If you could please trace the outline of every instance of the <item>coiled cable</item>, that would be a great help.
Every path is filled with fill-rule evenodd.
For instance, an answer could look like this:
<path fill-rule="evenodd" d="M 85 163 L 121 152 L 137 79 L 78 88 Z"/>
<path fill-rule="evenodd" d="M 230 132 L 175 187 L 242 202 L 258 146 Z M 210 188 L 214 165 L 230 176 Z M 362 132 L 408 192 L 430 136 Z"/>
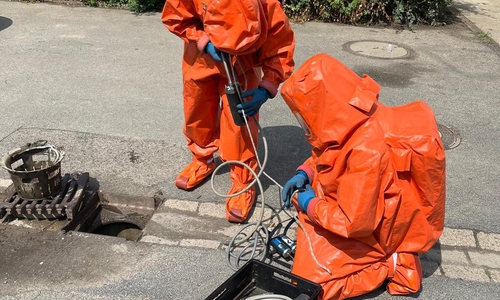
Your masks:
<path fill-rule="evenodd" d="M 224 162 L 217 167 L 212 174 L 211 179 L 211 187 L 215 194 L 221 197 L 230 198 L 237 196 L 245 192 L 257 183 L 261 197 L 261 210 L 257 221 L 246 224 L 236 232 L 227 245 L 226 254 L 226 261 L 229 267 L 234 271 L 236 271 L 251 259 L 257 259 L 264 262 L 268 256 L 267 245 L 270 238 L 268 228 L 262 223 L 277 217 L 280 222 L 279 212 L 284 211 L 290 218 L 295 220 L 298 225 L 304 233 L 309 245 L 310 252 L 316 264 L 329 274 L 331 274 L 330 270 L 319 262 L 315 256 L 310 238 L 297 216 L 292 216 L 285 208 L 283 204 L 278 211 L 271 215 L 268 219 L 264 220 L 265 198 L 260 176 L 263 174 L 279 187 L 280 194 L 283 187 L 264 171 L 268 157 L 268 149 L 267 140 L 257 119 L 253 117 L 258 129 L 258 135 L 260 135 L 263 141 L 264 151 L 264 158 L 262 164 L 258 156 L 255 143 L 253 139 L 247 117 L 243 111 L 242 113 L 251 141 L 260 171 L 257 173 L 247 164 L 240 161 L 232 160 Z M 225 166 L 235 164 L 248 169 L 250 173 L 254 176 L 254 180 L 245 188 L 240 191 L 233 194 L 224 194 L 217 191 L 214 185 L 215 176 L 220 169 Z M 245 89 L 247 80 L 243 68 L 242 72 L 245 79 Z M 253 227 L 250 233 L 245 233 L 245 230 Z M 237 248 L 242 248 L 239 253 L 235 253 Z M 251 299 L 269 299 L 267 298 L 248 298 Z M 234 69 L 230 71 L 236 76 Z M 283 202 L 280 195 L 280 204 Z M 238 59 L 237 60 L 240 67 L 242 67 Z M 288 298 L 278 298 L 282 300 Z M 271 299 L 279 299 L 277 298 L 268 298 Z M 248 244 L 242 247 L 246 243 Z"/>

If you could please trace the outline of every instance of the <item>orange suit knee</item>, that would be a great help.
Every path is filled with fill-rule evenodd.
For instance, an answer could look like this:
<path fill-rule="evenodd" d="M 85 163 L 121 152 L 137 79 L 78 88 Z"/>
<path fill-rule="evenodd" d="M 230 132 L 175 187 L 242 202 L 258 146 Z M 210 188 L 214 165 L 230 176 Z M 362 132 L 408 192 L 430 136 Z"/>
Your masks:
<path fill-rule="evenodd" d="M 420 290 L 423 277 L 421 263 L 417 253 L 399 253 L 397 256 L 396 268 L 395 268 L 393 276 L 389 278 L 389 282 L 387 286 L 387 291 L 392 295 L 406 295 L 416 293 Z"/>

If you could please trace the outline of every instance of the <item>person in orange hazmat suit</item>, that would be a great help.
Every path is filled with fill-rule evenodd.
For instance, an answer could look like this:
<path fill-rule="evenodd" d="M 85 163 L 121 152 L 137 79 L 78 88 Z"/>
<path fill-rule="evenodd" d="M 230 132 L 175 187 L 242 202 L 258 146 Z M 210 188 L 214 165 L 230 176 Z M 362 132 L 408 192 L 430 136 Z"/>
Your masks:
<path fill-rule="evenodd" d="M 308 141 L 312 146 L 312 155 L 297 169 L 297 173 L 283 186 L 282 195 L 285 206 L 295 205 L 304 230 L 297 229 L 297 246 L 292 269 L 292 273 L 322 285 L 321 299 L 344 299 L 364 294 L 381 286 L 387 280 L 387 289 L 390 294 L 403 295 L 418 292 L 421 286 L 422 272 L 418 254 L 429 250 L 441 235 L 444 224 L 445 190 L 445 155 L 432 110 L 422 100 L 394 108 L 385 106 L 378 102 L 380 86 L 367 75 L 360 77 L 340 62 L 327 54 L 317 54 L 305 62 L 282 86 L 281 93 L 287 104 L 305 131 Z M 418 148 L 417 152 L 406 151 L 402 146 L 407 141 Z M 404 133 L 398 135 L 390 134 L 403 125 Z M 431 136 L 415 134 L 421 131 L 430 132 Z M 426 153 L 424 158 L 419 156 L 419 152 Z M 312 252 L 309 247 L 308 236 L 311 242 Z"/>
<path fill-rule="evenodd" d="M 219 0 L 215 1 L 187 0 L 166 0 L 161 17 L 166 28 L 184 41 L 184 51 L 182 64 L 183 80 L 184 115 L 185 121 L 183 131 L 189 149 L 192 153 L 192 162 L 176 177 L 175 184 L 178 188 L 189 190 L 194 188 L 213 172 L 216 166 L 213 155 L 217 151 L 221 161 L 236 160 L 246 163 L 255 171 L 258 167 L 255 153 L 247 128 L 234 125 L 224 86 L 229 82 L 221 59 L 224 52 L 232 56 L 232 63 L 237 73 L 238 81 L 244 83 L 242 96 L 247 100 L 244 104 L 238 104 L 238 112 L 247 115 L 253 139 L 257 144 L 257 126 L 253 117 L 258 120 L 258 112 L 262 104 L 277 94 L 278 87 L 292 73 L 294 65 L 293 58 L 295 43 L 294 34 L 278 0 Z M 226 199 L 226 218 L 231 222 L 243 222 L 247 218 L 255 200 L 255 186 L 242 194 Z M 233 164 L 230 170 L 231 188 L 228 195 L 243 191 L 253 179 L 251 172 L 243 166 Z"/>

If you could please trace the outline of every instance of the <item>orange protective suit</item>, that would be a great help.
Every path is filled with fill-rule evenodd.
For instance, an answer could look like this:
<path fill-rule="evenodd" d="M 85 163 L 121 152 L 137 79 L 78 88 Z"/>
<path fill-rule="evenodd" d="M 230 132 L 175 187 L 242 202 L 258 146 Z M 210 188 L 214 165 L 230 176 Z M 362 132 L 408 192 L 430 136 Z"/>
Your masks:
<path fill-rule="evenodd" d="M 278 0 L 241 0 L 237 1 L 227 0 L 208 1 L 196 0 L 166 0 L 162 15 L 162 21 L 167 28 L 185 41 L 182 66 L 184 90 L 184 113 L 185 121 L 183 133 L 188 142 L 188 147 L 193 154 L 193 161 L 200 163 L 193 168 L 200 168 L 200 173 L 210 173 L 213 169 L 212 159 L 215 152 L 219 151 L 219 156 L 223 161 L 238 160 L 247 163 L 256 171 L 257 165 L 253 148 L 246 128 L 234 125 L 224 89 L 228 80 L 222 63 L 216 61 L 203 50 L 209 41 L 219 50 L 234 55 L 233 62 L 243 89 L 248 90 L 260 87 L 265 88 L 273 98 L 277 93 L 278 86 L 292 73 L 294 67 L 293 54 L 295 43 L 294 34 Z M 251 180 L 251 172 L 240 166 L 232 166 L 230 173 L 233 186 L 229 193 L 234 193 L 246 187 Z M 254 200 L 250 203 L 242 204 L 227 202 L 226 217 L 233 221 L 242 221 L 246 218 Z M 248 118 L 254 141 L 257 142 L 257 128 L 253 118 Z M 255 197 L 255 189 L 247 191 L 247 199 Z M 239 212 L 231 217 L 229 213 L 232 209 Z M 218 99 L 222 99 L 221 106 Z"/>
<path fill-rule="evenodd" d="M 357 296 L 376 289 L 388 280 L 387 290 L 391 294 L 403 295 L 417 292 L 421 287 L 422 272 L 418 254 L 430 249 L 442 233 L 444 222 L 445 194 L 445 156 L 433 112 L 424 102 L 418 101 L 399 107 L 388 107 L 378 102 L 379 85 L 366 75 L 361 78 L 337 60 L 325 54 L 318 54 L 306 61 L 283 85 L 281 93 L 292 111 L 303 123 L 309 143 L 313 146 L 312 155 L 298 170 L 305 171 L 317 196 L 308 203 L 307 212 L 299 211 L 299 218 L 311 240 L 313 251 L 319 263 L 328 269 L 331 274 L 317 264 L 312 257 L 304 232 L 299 229 L 297 233 L 297 248 L 292 272 L 322 285 L 323 289 L 321 299 L 342 299 Z M 403 147 L 405 140 L 418 147 L 417 151 L 409 151 Z M 430 136 L 422 135 L 418 132 L 431 132 Z"/>

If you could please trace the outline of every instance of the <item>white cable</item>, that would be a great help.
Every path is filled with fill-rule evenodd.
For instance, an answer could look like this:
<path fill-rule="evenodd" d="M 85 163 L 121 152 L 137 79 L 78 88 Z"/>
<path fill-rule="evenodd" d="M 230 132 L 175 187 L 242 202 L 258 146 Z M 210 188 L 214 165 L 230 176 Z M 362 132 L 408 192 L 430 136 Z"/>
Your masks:
<path fill-rule="evenodd" d="M 236 60 L 240 68 L 240 70 L 244 79 L 244 83 L 243 90 L 247 90 L 248 84 L 247 76 L 239 59 L 237 58 Z M 283 188 L 280 184 L 275 181 L 271 176 L 264 172 L 261 172 L 269 179 L 281 189 Z M 261 164 L 258 155 L 256 155 L 256 158 L 260 169 L 264 171 L 264 167 Z M 265 161 L 267 161 L 267 142 L 264 142 L 265 148 Z M 260 125 L 255 117 L 254 118 L 255 122 L 259 128 L 259 134 L 262 130 L 260 127 Z M 253 139 L 251 138 L 253 148 L 254 148 L 255 152 L 256 154 L 257 152 Z M 245 114 L 243 110 L 243 117 L 245 120 L 246 125 L 248 125 L 248 123 Z M 251 132 L 249 126 L 246 126 L 250 136 L 251 137 Z M 263 139 L 266 137 L 262 134 Z"/>
<path fill-rule="evenodd" d="M 246 125 L 256 156 L 260 169 L 258 174 L 248 165 L 242 162 L 234 160 L 225 162 L 218 166 L 214 171 L 211 178 L 211 185 L 212 189 L 216 195 L 227 198 L 232 198 L 245 192 L 249 189 L 257 182 L 261 196 L 261 208 L 260 215 L 257 222 L 248 224 L 246 225 L 235 234 L 229 243 L 226 251 L 228 266 L 235 271 L 242 266 L 238 263 L 241 261 L 247 247 L 243 248 L 239 255 L 233 255 L 231 252 L 234 247 L 237 247 L 245 242 L 250 241 L 253 236 L 254 240 L 251 257 L 247 261 L 253 258 L 257 248 L 260 235 L 258 232 L 262 230 L 265 232 L 266 236 L 264 243 L 265 247 L 268 239 L 268 231 L 262 225 L 265 203 L 264 190 L 261 182 L 259 178 L 262 173 L 267 161 L 267 142 L 264 137 L 265 156 L 263 165 L 261 164 L 257 156 L 257 152 L 248 123 L 247 119 L 244 113 L 243 114 Z M 248 169 L 250 173 L 254 176 L 254 179 L 247 187 L 240 191 L 233 194 L 223 194 L 217 191 L 214 185 L 214 179 L 219 169 L 226 165 L 230 165 L 232 164 L 236 164 Z M 246 229 L 252 226 L 256 226 L 247 237 L 237 240 L 237 237 Z M 261 259 L 261 261 L 265 260 L 268 251 L 264 250 L 264 254 Z M 236 258 L 236 263 L 234 266 L 231 262 L 231 258 Z M 258 126 L 259 132 L 261 132 L 261 126 L 256 122 Z"/>
<path fill-rule="evenodd" d="M 262 174 L 263 169 L 260 170 L 258 175 L 246 164 L 239 161 L 229 161 L 223 164 L 233 163 L 241 165 L 249 169 L 249 170 L 255 178 L 255 179 L 247 188 L 240 192 L 232 195 L 226 195 L 218 193 L 213 185 L 214 177 L 217 171 L 221 166 L 217 167 L 212 176 L 212 188 L 217 195 L 224 197 L 232 197 L 240 194 L 248 189 L 252 185 L 256 182 L 258 183 L 262 198 L 261 213 L 258 222 L 249 224 L 238 231 L 233 237 L 227 248 L 227 257 L 229 262 L 229 266 L 234 270 L 238 270 L 240 266 L 241 267 L 238 263 L 236 266 L 232 265 L 229 260 L 231 256 L 230 252 L 234 242 L 236 241 L 236 237 L 249 225 L 255 225 L 256 227 L 253 232 L 249 236 L 254 235 L 262 226 L 263 215 L 265 206 L 263 189 L 260 180 L 258 179 L 260 174 Z M 297 217 L 290 215 L 286 210 L 282 210 L 290 217 L 293 218 L 304 233 L 306 238 L 308 242 L 310 252 L 316 264 L 321 268 L 331 275 L 332 274 L 330 270 L 319 262 L 314 253 L 311 240 L 307 232 Z M 264 142 L 265 146 L 265 157 L 264 161 L 267 161 L 267 157 L 268 153 L 267 148 L 267 140 L 263 137 Z M 249 237 L 243 239 L 238 241 L 239 243 L 238 245 L 244 242 L 249 240 Z M 254 145 L 252 137 L 250 136 L 252 140 L 252 145 Z M 258 122 L 258 128 L 261 128 Z M 254 147 L 255 153 L 257 153 L 256 149 Z M 249 128 L 248 123 L 246 123 L 248 128 Z M 265 259 L 265 254 L 262 258 Z M 294 194 L 298 192 L 297 189 Z M 280 186 L 281 190 L 283 188 Z"/>
<path fill-rule="evenodd" d="M 332 273 L 330 270 L 319 262 L 314 253 L 311 240 L 307 232 L 299 220 L 296 217 L 296 221 L 298 225 L 302 230 L 305 235 L 308 242 L 310 252 L 313 259 L 317 265 L 331 275 Z"/>
<path fill-rule="evenodd" d="M 298 216 L 292 216 L 285 210 L 284 210 L 287 215 L 295 220 L 303 232 L 308 242 L 309 250 L 313 259 L 317 265 L 331 275 L 332 274 L 330 270 L 319 262 L 315 255 L 312 245 L 312 242 L 308 234 L 303 225 L 298 218 Z M 294 194 L 298 192 L 298 190 L 297 190 L 292 194 L 291 198 L 293 198 Z"/>
<path fill-rule="evenodd" d="M 211 183 L 212 190 L 218 195 L 222 197 L 232 198 L 245 192 L 249 189 L 257 182 L 261 196 L 261 208 L 260 215 L 257 222 L 248 224 L 246 225 L 236 233 L 228 244 L 226 253 L 227 255 L 227 260 L 229 267 L 235 271 L 242 267 L 239 263 L 244 252 L 247 247 L 244 247 L 240 254 L 235 256 L 231 252 L 233 248 L 238 246 L 249 240 L 253 235 L 254 241 L 251 257 L 247 261 L 253 258 L 258 245 L 258 240 L 260 236 L 258 232 L 262 230 L 265 232 L 266 236 L 264 243 L 264 248 L 267 249 L 268 231 L 262 225 L 265 203 L 264 190 L 259 177 L 262 173 L 264 167 L 267 160 L 267 142 L 264 138 L 265 156 L 263 165 L 260 165 L 260 161 L 258 159 L 259 166 L 262 166 L 258 174 L 249 166 L 243 162 L 232 160 L 234 161 L 226 161 L 217 167 L 212 174 Z M 231 164 L 236 164 L 247 168 L 254 177 L 254 179 L 247 187 L 240 191 L 230 195 L 219 193 L 214 186 L 214 181 L 215 175 L 220 168 L 226 165 L 230 165 Z M 240 240 L 236 239 L 244 230 L 251 226 L 255 226 L 252 232 L 246 237 Z M 249 134 L 257 158 L 257 151 L 250 131 Z M 265 260 L 268 251 L 264 250 L 264 254 L 261 259 L 261 261 Z M 236 258 L 236 265 L 231 264 L 231 258 Z M 248 122 L 243 112 L 247 129 L 249 130 Z M 258 123 L 259 133 L 261 129 Z"/>
<path fill-rule="evenodd" d="M 262 136 L 264 148 L 264 160 L 262 165 L 258 156 L 256 147 L 246 115 L 243 110 L 243 116 L 259 168 L 258 174 L 248 165 L 242 162 L 234 160 L 224 162 L 215 169 L 211 177 L 211 187 L 215 194 L 221 197 L 228 198 L 232 198 L 245 192 L 249 189 L 257 182 L 261 197 L 261 211 L 257 222 L 247 224 L 240 229 L 233 237 L 228 244 L 226 253 L 228 266 L 235 271 L 241 267 L 239 263 L 242 260 L 246 262 L 254 257 L 257 247 L 259 246 L 258 241 L 262 237 L 259 232 L 264 231 L 266 237 L 264 243 L 264 254 L 260 260 L 264 261 L 267 255 L 267 242 L 269 239 L 269 231 L 262 225 L 264 213 L 265 203 L 264 191 L 259 177 L 263 174 L 277 185 L 282 191 L 283 187 L 276 182 L 271 176 L 264 172 L 268 156 L 268 149 L 267 140 L 257 119 L 253 117 L 258 129 L 258 133 Z M 236 164 L 248 169 L 255 178 L 247 187 L 240 191 L 233 194 L 223 194 L 218 192 L 214 186 L 215 176 L 218 170 L 224 166 L 233 164 Z M 297 217 L 292 216 L 285 210 L 283 210 L 287 215 L 295 220 L 304 233 L 309 245 L 310 252 L 316 264 L 331 275 L 331 271 L 320 263 L 315 256 L 310 238 L 305 229 Z M 231 253 L 231 248 L 239 246 L 245 242 L 250 241 L 253 236 L 253 245 L 250 258 L 247 260 L 241 258 L 246 254 L 245 250 L 249 248 L 250 244 L 244 247 L 238 256 Z M 252 232 L 245 237 L 239 240 L 236 239 L 244 230 L 251 226 L 255 226 Z M 245 87 L 246 89 L 247 79 L 244 70 L 242 71 L 245 81 Z M 231 258 L 236 258 L 236 265 L 231 264 Z M 266 298 L 248 298 L 249 300 L 254 299 L 268 299 Z M 242 67 L 238 59 L 236 59 L 241 69 Z M 287 297 L 278 299 L 291 299 Z M 279 212 L 276 214 L 279 220 Z M 271 215 L 270 219 L 274 218 Z"/>

